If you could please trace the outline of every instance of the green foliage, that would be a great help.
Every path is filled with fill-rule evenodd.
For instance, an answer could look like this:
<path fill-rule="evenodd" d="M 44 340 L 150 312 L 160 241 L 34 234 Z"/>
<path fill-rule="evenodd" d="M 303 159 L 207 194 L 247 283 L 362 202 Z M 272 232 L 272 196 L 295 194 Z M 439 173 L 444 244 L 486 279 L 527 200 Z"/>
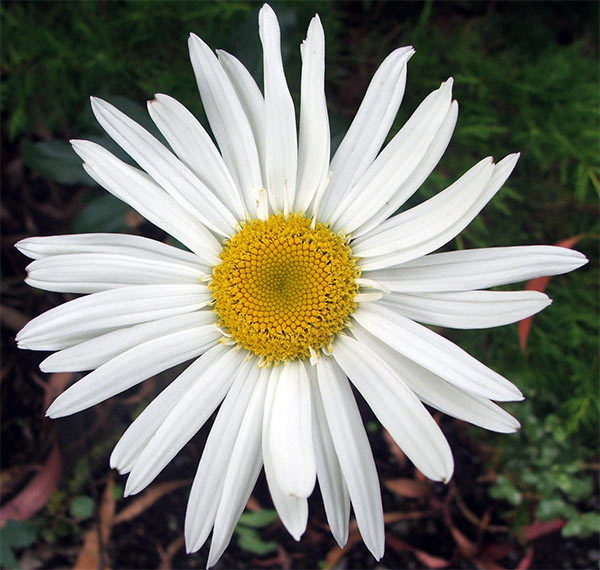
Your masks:
<path fill-rule="evenodd" d="M 277 549 L 277 543 L 272 541 L 264 541 L 256 529 L 242 526 L 238 526 L 235 530 L 238 546 L 243 550 L 262 556 L 274 551 Z"/>
<path fill-rule="evenodd" d="M 95 501 L 90 497 L 86 495 L 78 495 L 72 499 L 69 507 L 69 511 L 72 517 L 81 520 L 92 517 L 96 509 Z"/>
<path fill-rule="evenodd" d="M 129 210 L 128 206 L 117 198 L 110 194 L 104 193 L 97 196 L 79 212 L 73 221 L 71 228 L 74 233 L 103 232 L 118 232 L 126 230 L 127 226 L 126 221 L 126 215 Z"/>
<path fill-rule="evenodd" d="M 600 515 L 595 512 L 587 512 L 577 517 L 573 517 L 563 529 L 562 532 L 563 536 L 569 537 L 574 536 L 581 537 L 585 537 L 600 533 Z"/>
<path fill-rule="evenodd" d="M 78 458 L 68 474 L 68 479 L 62 484 L 60 489 L 55 490 L 50 497 L 44 509 L 32 519 L 33 526 L 39 530 L 40 539 L 49 544 L 55 544 L 65 537 L 76 537 L 84 531 L 86 522 L 95 514 L 97 507 L 96 499 L 88 494 L 94 482 L 94 474 L 100 472 L 105 473 L 108 453 L 114 445 L 122 430 L 122 426 L 114 425 L 115 430 L 88 449 L 87 454 Z M 123 486 L 115 485 L 113 492 L 114 498 L 118 500 L 123 497 Z"/>
<path fill-rule="evenodd" d="M 263 509 L 255 512 L 246 512 L 242 514 L 239 520 L 239 524 L 254 528 L 261 528 L 270 524 L 278 519 L 276 511 L 268 509 Z"/>
<path fill-rule="evenodd" d="M 84 184 L 90 186 L 96 186 L 95 182 L 86 174 L 81 165 L 81 161 L 66 141 L 53 140 L 34 143 L 25 140 L 22 145 L 22 156 L 25 165 L 45 178 L 64 184 Z"/>
<path fill-rule="evenodd" d="M 0 566 L 11 569 L 14 568 L 21 568 L 15 556 L 14 548 L 25 548 L 31 545 L 36 541 L 37 535 L 37 530 L 34 525 L 26 521 L 8 520 L 4 526 L 0 528 Z"/>
<path fill-rule="evenodd" d="M 255 512 L 245 512 L 241 516 L 235 530 L 238 546 L 243 550 L 262 556 L 274 551 L 277 549 L 277 543 L 263 540 L 258 530 L 271 524 L 278 519 L 276 511 L 267 509 L 265 509 Z"/>
<path fill-rule="evenodd" d="M 597 513 L 590 511 L 588 502 L 593 492 L 593 471 L 585 459 L 591 460 L 592 452 L 581 443 L 574 444 L 573 439 L 557 414 L 551 414 L 542 418 L 535 414 L 533 401 L 519 404 L 519 416 L 523 426 L 518 433 L 501 441 L 502 458 L 502 472 L 490 490 L 492 498 L 508 500 L 512 507 L 504 514 L 518 533 L 519 527 L 530 522 L 532 517 L 540 520 L 567 519 L 567 525 L 561 530 L 564 536 L 585 537 L 597 531 L 599 518 Z"/>

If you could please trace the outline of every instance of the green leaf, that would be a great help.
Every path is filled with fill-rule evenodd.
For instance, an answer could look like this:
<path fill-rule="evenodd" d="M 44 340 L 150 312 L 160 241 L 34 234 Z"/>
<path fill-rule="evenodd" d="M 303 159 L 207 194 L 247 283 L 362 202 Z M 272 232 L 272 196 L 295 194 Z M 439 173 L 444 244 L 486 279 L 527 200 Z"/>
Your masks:
<path fill-rule="evenodd" d="M 560 517 L 570 518 L 577 514 L 577 510 L 572 505 L 565 503 L 562 499 L 556 498 L 548 498 L 540 501 L 536 511 L 536 517 L 545 520 L 551 520 Z"/>
<path fill-rule="evenodd" d="M 104 194 L 94 200 L 84 208 L 79 213 L 73 221 L 71 228 L 74 233 L 99 232 L 115 232 L 127 230 L 126 219 L 126 215 L 130 208 L 124 203 L 110 194 Z"/>
<path fill-rule="evenodd" d="M 72 500 L 69 508 L 71 516 L 77 519 L 85 519 L 90 518 L 94 514 L 96 507 L 94 500 L 90 497 L 86 495 L 79 495 Z"/>
<path fill-rule="evenodd" d="M 35 527 L 30 523 L 23 521 L 9 520 L 4 527 L 0 528 L 0 534 L 2 541 L 17 547 L 27 547 L 35 542 L 37 535 Z"/>
<path fill-rule="evenodd" d="M 246 512 L 242 514 L 239 520 L 239 524 L 255 528 L 260 528 L 269 525 L 277 519 L 277 514 L 275 510 L 265 509 L 255 512 Z"/>
<path fill-rule="evenodd" d="M 20 548 L 24 548 L 33 544 L 38 536 L 35 528 L 31 523 L 24 521 L 8 520 L 5 526 L 0 529 L 0 566 L 7 568 L 18 568 L 20 567 L 13 551 L 13 547 Z"/>
<path fill-rule="evenodd" d="M 513 505 L 519 505 L 522 501 L 522 494 L 516 486 L 504 475 L 499 475 L 495 484 L 490 489 L 490 494 L 493 498 L 506 500 Z"/>
<path fill-rule="evenodd" d="M 13 568 L 17 569 L 21 567 L 20 566 L 15 556 L 13 551 L 8 543 L 4 540 L 0 540 L 0 566 L 11 569 Z M 0 535 L 1 538 L 1 532 Z"/>
<path fill-rule="evenodd" d="M 589 536 L 596 533 L 600 533 L 600 514 L 593 512 L 587 512 L 569 521 L 562 530 L 562 535 L 566 537 L 576 536 L 582 538 Z"/>
<path fill-rule="evenodd" d="M 593 490 L 592 481 L 588 478 L 580 478 L 561 473 L 556 478 L 556 486 L 559 488 L 573 500 L 580 500 L 590 496 Z"/>
<path fill-rule="evenodd" d="M 25 165 L 45 178 L 64 184 L 83 184 L 93 186 L 98 186 L 82 168 L 82 161 L 73 150 L 70 144 L 65 141 L 52 140 L 33 143 L 26 141 L 22 142 L 22 156 Z"/>
<path fill-rule="evenodd" d="M 238 546 L 244 550 L 262 556 L 267 554 L 276 550 L 277 544 L 271 541 L 263 541 L 259 534 L 255 529 L 241 526 L 237 526 L 236 530 Z"/>

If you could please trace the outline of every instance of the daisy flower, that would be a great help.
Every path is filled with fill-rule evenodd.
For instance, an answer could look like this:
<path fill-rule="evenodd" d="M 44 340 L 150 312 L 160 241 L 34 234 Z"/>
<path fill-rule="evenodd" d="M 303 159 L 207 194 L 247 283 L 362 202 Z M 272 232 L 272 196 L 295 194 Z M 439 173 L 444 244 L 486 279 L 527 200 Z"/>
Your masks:
<path fill-rule="evenodd" d="M 274 505 L 286 529 L 298 540 L 307 525 L 307 500 L 318 481 L 332 534 L 341 546 L 347 541 L 351 505 L 366 546 L 378 560 L 385 550 L 382 504 L 374 460 L 350 384 L 359 391 L 380 421 L 418 469 L 431 480 L 448 482 L 453 472 L 453 458 L 446 438 L 423 404 L 496 432 L 514 432 L 520 424 L 493 401 L 521 400 L 523 395 L 512 383 L 424 325 L 471 329 L 505 325 L 532 315 L 551 303 L 546 295 L 533 291 L 486 291 L 490 287 L 571 271 L 587 262 L 584 256 L 569 249 L 545 246 L 508 247 L 433 253 L 463 230 L 507 180 L 519 157 L 514 153 L 497 162 L 485 157 L 442 192 L 415 207 L 396 213 L 432 172 L 449 143 L 459 113 L 450 78 L 426 98 L 400 130 L 384 145 L 403 96 L 411 46 L 392 51 L 376 71 L 351 126 L 331 160 L 329 123 L 324 88 L 324 33 L 318 16 L 313 17 L 303 44 L 299 126 L 282 65 L 279 24 L 268 4 L 260 10 L 259 29 L 264 55 L 264 93 L 237 58 L 219 50 L 216 55 L 197 35 L 189 36 L 190 57 L 215 143 L 195 117 L 175 99 L 158 93 L 147 108 L 170 149 L 108 102 L 92 97 L 92 108 L 99 123 L 141 168 L 128 165 L 94 142 L 74 139 L 73 146 L 93 179 L 184 245 L 188 251 L 141 237 L 114 233 L 27 238 L 16 246 L 34 261 L 28 267 L 28 284 L 49 291 L 85 294 L 35 318 L 17 335 L 20 348 L 55 352 L 41 363 L 42 371 L 91 371 L 56 399 L 46 413 L 53 419 L 82 411 L 175 365 L 193 361 L 132 423 L 111 453 L 111 466 L 128 475 L 125 493 L 130 496 L 145 488 L 218 409 L 192 485 L 185 522 L 187 551 L 199 550 L 212 532 L 208 566 L 215 564 L 226 547 L 263 466 Z"/>

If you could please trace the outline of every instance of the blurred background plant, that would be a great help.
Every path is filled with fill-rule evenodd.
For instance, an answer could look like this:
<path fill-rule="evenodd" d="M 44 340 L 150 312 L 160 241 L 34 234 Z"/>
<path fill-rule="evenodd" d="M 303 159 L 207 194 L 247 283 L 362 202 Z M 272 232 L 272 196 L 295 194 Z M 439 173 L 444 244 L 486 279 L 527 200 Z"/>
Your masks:
<path fill-rule="evenodd" d="M 457 458 L 456 488 L 418 492 L 393 478 L 383 499 L 388 512 L 413 508 L 439 513 L 439 518 L 416 517 L 410 528 L 392 515 L 384 567 L 403 567 L 416 557 L 423 566 L 444 567 L 466 559 L 522 567 L 586 567 L 597 563 L 599 407 L 598 366 L 598 199 L 600 191 L 599 130 L 598 3 L 592 2 L 364 2 L 273 2 L 281 23 L 285 66 L 290 89 L 297 102 L 300 72 L 299 44 L 312 14 L 319 11 L 327 37 L 326 86 L 334 147 L 349 124 L 375 68 L 392 49 L 413 44 L 418 51 L 409 64 L 406 94 L 393 133 L 426 95 L 452 74 L 461 110 L 454 138 L 439 166 L 409 206 L 441 190 L 483 156 L 522 152 L 520 163 L 505 187 L 449 248 L 555 243 L 571 237 L 591 261 L 583 270 L 551 279 L 546 290 L 555 303 L 534 319 L 529 334 L 522 324 L 520 345 L 516 325 L 482 331 L 446 331 L 442 333 L 521 387 L 528 401 L 508 406 L 524 426 L 517 435 L 498 436 L 443 418 Z M 1 565 L 39 567 L 109 563 L 118 566 L 203 566 L 205 553 L 186 558 L 180 550 L 186 486 L 172 493 L 167 516 L 155 506 L 178 481 L 159 482 L 153 494 L 120 503 L 122 489 L 107 480 L 107 456 L 116 439 L 163 379 L 81 418 L 58 421 L 58 438 L 42 419 L 43 404 L 58 387 L 36 376 L 41 355 L 14 352 L 13 336 L 25 321 L 66 298 L 25 288 L 22 283 L 26 261 L 11 248 L 15 241 L 32 234 L 126 231 L 163 239 L 164 235 L 90 181 L 67 141 L 71 138 L 92 138 L 127 159 L 97 125 L 89 108 L 89 95 L 105 97 L 156 134 L 142 103 L 160 91 L 176 97 L 205 122 L 187 53 L 187 33 L 194 31 L 212 46 L 236 54 L 260 81 L 261 53 L 256 21 L 259 2 L 89 2 L 8 2 L 1 4 L 2 62 L 3 264 L 2 471 L 4 518 L 14 518 L 1 528 Z M 312 503 L 310 530 L 299 545 L 289 541 L 271 512 L 256 502 L 236 530 L 235 543 L 222 564 L 295 567 L 332 566 L 345 556 L 346 567 L 373 567 L 375 562 L 351 541 L 352 555 L 332 549 L 332 540 L 319 534 L 325 516 Z M 382 479 L 413 473 L 365 412 Z M 444 513 L 453 493 L 469 504 L 461 514 L 478 512 L 477 532 L 461 530 Z M 150 547 L 145 533 L 161 516 L 173 539 L 144 559 L 138 553 Z M 202 441 L 201 437 L 167 475 L 173 478 L 193 475 Z M 33 490 L 40 496 L 16 517 L 14 503 L 37 481 L 59 476 L 63 466 L 62 482 Z M 532 541 L 561 529 L 562 538 L 532 550 Z M 438 547 L 427 543 L 424 519 L 435 526 Z M 57 440 L 61 449 L 61 463 L 43 460 Z M 118 533 L 108 540 L 112 526 L 122 523 Z M 494 532 L 506 533 L 502 549 Z"/>

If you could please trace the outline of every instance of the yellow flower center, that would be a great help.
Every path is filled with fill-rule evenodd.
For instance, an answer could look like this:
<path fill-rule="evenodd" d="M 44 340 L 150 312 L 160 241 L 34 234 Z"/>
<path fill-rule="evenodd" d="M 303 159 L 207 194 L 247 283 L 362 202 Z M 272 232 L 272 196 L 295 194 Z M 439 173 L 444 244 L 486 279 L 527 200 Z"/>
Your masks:
<path fill-rule="evenodd" d="M 358 291 L 355 279 L 360 274 L 344 236 L 336 234 L 320 223 L 311 228 L 311 220 L 300 215 L 287 215 L 271 215 L 267 220 L 251 220 L 244 224 L 243 228 L 226 243 L 220 255 L 222 263 L 214 268 L 211 286 L 220 325 L 240 345 L 263 359 L 268 364 L 310 356 L 310 350 L 328 346 L 347 323 L 349 316 L 356 306 L 354 298 Z"/>

